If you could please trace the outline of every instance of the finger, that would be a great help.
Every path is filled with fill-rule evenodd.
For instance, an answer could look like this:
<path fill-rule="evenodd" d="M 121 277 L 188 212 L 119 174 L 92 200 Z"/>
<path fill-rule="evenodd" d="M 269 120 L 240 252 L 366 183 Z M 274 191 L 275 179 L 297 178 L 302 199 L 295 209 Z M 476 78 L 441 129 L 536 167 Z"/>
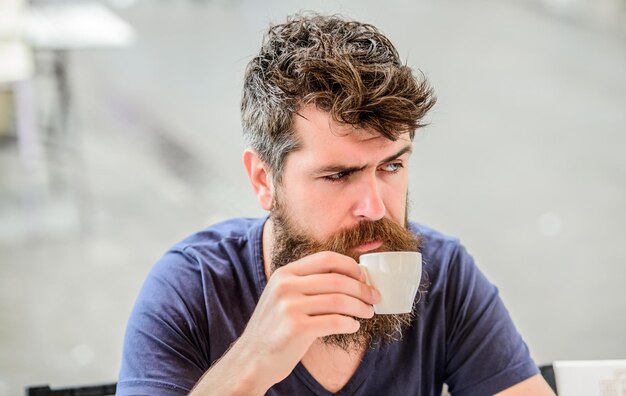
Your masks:
<path fill-rule="evenodd" d="M 327 336 L 333 334 L 346 334 L 355 333 L 360 328 L 360 323 L 353 318 L 347 316 L 336 314 L 332 314 L 328 315 L 310 316 L 308 323 L 307 330 L 313 338 L 317 338 Z"/>
<path fill-rule="evenodd" d="M 311 316 L 319 315 L 338 314 L 367 319 L 373 317 L 374 313 L 373 306 L 353 297 L 343 294 L 321 294 L 319 295 L 301 297 L 298 303 L 300 311 Z"/>
<path fill-rule="evenodd" d="M 345 275 L 336 273 L 326 273 L 324 274 L 314 274 L 300 277 L 296 277 L 293 281 L 295 288 L 305 295 L 313 295 L 339 293 L 351 296 L 359 299 L 369 304 L 374 304 L 379 302 L 380 298 L 379 292 L 373 287 L 363 282 L 354 279 Z"/>
<path fill-rule="evenodd" d="M 313 274 L 328 273 L 337 273 L 345 275 L 360 281 L 365 281 L 365 277 L 362 270 L 358 265 L 355 260 L 347 256 L 338 253 L 327 251 L 316 253 L 289 264 L 284 268 L 288 268 L 294 275 L 304 276 Z"/>

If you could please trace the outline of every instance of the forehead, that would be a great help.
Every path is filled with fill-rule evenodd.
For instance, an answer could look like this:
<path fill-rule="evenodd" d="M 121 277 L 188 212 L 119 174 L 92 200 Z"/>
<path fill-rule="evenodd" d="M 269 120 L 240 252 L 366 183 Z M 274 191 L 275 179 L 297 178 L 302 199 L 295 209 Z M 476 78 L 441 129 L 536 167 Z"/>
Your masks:
<path fill-rule="evenodd" d="M 367 162 L 376 161 L 379 156 L 384 157 L 391 153 L 411 144 L 409 133 L 401 134 L 396 141 L 389 140 L 374 130 L 357 128 L 350 125 L 342 125 L 335 122 L 329 114 L 312 106 L 305 106 L 294 116 L 293 128 L 299 143 L 299 149 L 288 156 L 301 161 L 309 160 L 318 163 L 322 161 L 344 161 L 352 162 L 356 161 Z"/>

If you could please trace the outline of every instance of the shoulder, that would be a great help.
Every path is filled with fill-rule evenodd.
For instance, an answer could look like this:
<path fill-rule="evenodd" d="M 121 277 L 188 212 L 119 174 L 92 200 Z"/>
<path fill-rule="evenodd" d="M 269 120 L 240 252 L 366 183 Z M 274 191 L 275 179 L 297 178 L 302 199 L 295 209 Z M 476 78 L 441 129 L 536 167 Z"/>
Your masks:
<path fill-rule="evenodd" d="M 210 226 L 187 237 L 174 246 L 172 250 L 200 249 L 218 243 L 229 242 L 231 243 L 238 240 L 243 241 L 256 238 L 257 234 L 253 231 L 262 229 L 265 218 L 233 218 Z"/>
<path fill-rule="evenodd" d="M 422 248 L 429 250 L 435 250 L 452 245 L 457 245 L 461 243 L 458 238 L 453 236 L 447 235 L 426 225 L 410 221 L 409 226 L 412 232 L 422 238 Z"/>
<path fill-rule="evenodd" d="M 450 236 L 424 225 L 415 223 L 410 223 L 411 230 L 421 238 L 421 247 L 423 266 L 423 270 L 429 285 L 429 299 L 445 294 L 447 299 L 463 290 L 477 286 L 486 291 L 492 290 L 493 286 L 489 283 L 476 265 L 473 258 L 468 252 L 458 237 Z"/>
<path fill-rule="evenodd" d="M 435 267 L 439 270 L 448 270 L 450 266 L 454 264 L 468 254 L 465 248 L 457 237 L 448 235 L 422 224 L 411 222 L 410 227 L 411 231 L 421 238 L 420 250 L 422 254 L 424 265 L 428 267 Z"/>
<path fill-rule="evenodd" d="M 188 260 L 198 263 L 202 263 L 212 259 L 217 259 L 221 257 L 230 258 L 234 255 L 240 256 L 242 254 L 255 254 L 260 247 L 262 231 L 265 218 L 233 218 L 210 226 L 204 229 L 190 235 L 174 245 L 173 247 L 168 250 L 164 257 L 171 255 L 179 255 L 183 256 Z"/>
<path fill-rule="evenodd" d="M 160 281 L 159 283 L 169 283 L 177 289 L 202 289 L 209 278 L 224 280 L 245 272 L 250 277 L 254 272 L 255 265 L 261 256 L 261 238 L 262 230 L 265 219 L 235 218 L 208 227 L 189 236 L 174 245 L 159 259 L 150 272 L 149 277 Z"/>

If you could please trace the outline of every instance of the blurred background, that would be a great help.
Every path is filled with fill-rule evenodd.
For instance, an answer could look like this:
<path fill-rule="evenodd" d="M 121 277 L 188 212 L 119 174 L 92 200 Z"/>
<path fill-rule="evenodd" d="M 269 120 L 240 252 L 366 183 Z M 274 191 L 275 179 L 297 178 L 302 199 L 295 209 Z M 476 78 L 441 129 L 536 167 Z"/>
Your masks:
<path fill-rule="evenodd" d="M 168 247 L 194 231 L 232 216 L 262 216 L 241 164 L 242 141 L 239 117 L 239 103 L 244 67 L 257 50 L 267 25 L 301 9 L 340 14 L 375 24 L 390 37 L 407 63 L 428 77 L 440 98 L 425 128 L 416 135 L 411 181 L 412 219 L 459 237 L 500 292 L 538 364 L 567 359 L 626 359 L 626 79 L 626 0 L 468 0 L 366 1 L 114 0 L 102 2 L 0 0 L 0 395 L 21 395 L 25 386 L 37 384 L 68 385 L 116 381 L 126 321 L 146 273 Z"/>

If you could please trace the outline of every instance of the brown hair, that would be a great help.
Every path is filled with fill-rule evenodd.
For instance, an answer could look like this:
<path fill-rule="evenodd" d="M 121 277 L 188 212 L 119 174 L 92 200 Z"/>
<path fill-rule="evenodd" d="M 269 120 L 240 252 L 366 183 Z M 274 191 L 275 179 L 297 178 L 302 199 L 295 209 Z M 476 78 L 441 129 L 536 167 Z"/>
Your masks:
<path fill-rule="evenodd" d="M 280 181 L 285 157 L 290 152 L 298 149 L 298 142 L 291 128 L 294 114 L 303 106 L 311 104 L 329 113 L 334 121 L 362 128 L 369 128 L 391 140 L 408 131 L 412 140 L 416 128 L 424 126 L 420 121 L 437 100 L 424 77 L 419 82 L 409 67 L 402 64 L 397 51 L 391 42 L 372 25 L 346 20 L 338 16 L 324 16 L 316 14 L 297 14 L 287 19 L 286 23 L 272 26 L 265 36 L 259 54 L 252 59 L 246 69 L 241 107 L 244 136 L 249 144 L 269 166 L 276 182 Z"/>

